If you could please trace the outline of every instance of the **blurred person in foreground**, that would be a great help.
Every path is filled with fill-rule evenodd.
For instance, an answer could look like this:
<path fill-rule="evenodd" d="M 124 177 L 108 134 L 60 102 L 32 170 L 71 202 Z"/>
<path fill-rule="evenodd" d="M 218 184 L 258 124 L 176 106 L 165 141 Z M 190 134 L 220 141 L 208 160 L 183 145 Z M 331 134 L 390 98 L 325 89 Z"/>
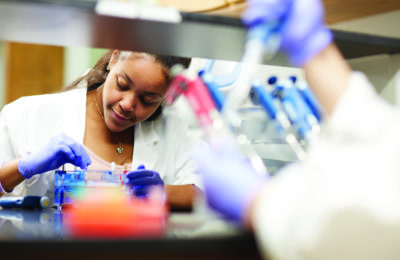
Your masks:
<path fill-rule="evenodd" d="M 304 68 L 307 81 L 321 103 L 326 113 L 321 133 L 309 149 L 307 158 L 303 161 L 294 163 L 282 169 L 275 177 L 268 179 L 258 176 L 234 146 L 223 141 L 201 150 L 196 157 L 203 179 L 207 200 L 211 207 L 254 230 L 261 252 L 271 259 L 352 259 L 400 259 L 398 244 L 400 240 L 400 161 L 397 156 L 400 152 L 400 111 L 387 103 L 376 92 L 364 74 L 352 70 L 332 41 L 332 32 L 325 26 L 323 5 L 319 0 L 249 0 L 249 6 L 242 18 L 249 28 L 261 23 L 279 21 L 282 25 L 280 32 L 281 41 L 280 50 L 286 54 L 291 64 Z"/>

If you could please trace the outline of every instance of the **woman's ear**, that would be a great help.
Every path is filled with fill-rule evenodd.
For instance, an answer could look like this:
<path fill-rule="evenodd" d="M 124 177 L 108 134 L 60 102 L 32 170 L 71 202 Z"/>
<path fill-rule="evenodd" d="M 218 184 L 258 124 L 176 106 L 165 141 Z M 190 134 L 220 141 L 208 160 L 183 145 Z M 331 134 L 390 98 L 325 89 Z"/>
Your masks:
<path fill-rule="evenodd" d="M 112 54 L 107 67 L 109 71 L 112 67 L 112 66 L 116 64 L 118 60 L 120 51 L 118 50 L 114 50 L 112 53 Z"/>

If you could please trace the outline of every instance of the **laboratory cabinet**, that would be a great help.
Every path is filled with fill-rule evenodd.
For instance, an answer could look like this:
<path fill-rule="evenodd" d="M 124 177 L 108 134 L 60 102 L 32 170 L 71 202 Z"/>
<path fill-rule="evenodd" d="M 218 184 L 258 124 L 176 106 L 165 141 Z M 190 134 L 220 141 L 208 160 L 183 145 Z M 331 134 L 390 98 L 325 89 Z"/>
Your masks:
<path fill-rule="evenodd" d="M 131 19 L 126 17 L 134 16 L 133 11 L 123 6 L 110 13 L 96 12 L 97 0 L 73 0 L 69 1 L 53 0 L 49 1 L 41 0 L 0 0 L 0 40 L 62 46 L 77 46 L 103 48 L 115 48 L 127 50 L 132 50 L 169 55 L 239 61 L 242 57 L 246 35 L 246 31 L 239 18 L 223 16 L 207 15 L 197 13 L 167 12 L 159 11 L 155 13 L 147 11 L 137 15 L 138 19 Z M 392 54 L 400 52 L 400 39 L 334 30 L 335 41 L 344 55 L 348 59 L 379 54 Z M 288 66 L 287 61 L 280 54 L 271 60 L 265 61 L 266 64 Z"/>

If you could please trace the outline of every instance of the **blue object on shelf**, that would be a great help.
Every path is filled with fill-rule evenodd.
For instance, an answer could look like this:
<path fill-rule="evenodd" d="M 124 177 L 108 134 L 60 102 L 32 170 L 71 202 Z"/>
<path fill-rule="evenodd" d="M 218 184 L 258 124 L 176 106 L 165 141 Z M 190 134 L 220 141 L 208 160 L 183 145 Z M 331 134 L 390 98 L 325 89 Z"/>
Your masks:
<path fill-rule="evenodd" d="M 253 84 L 250 94 L 250 98 L 254 104 L 258 105 L 258 104 L 262 106 L 268 115 L 270 119 L 276 119 L 277 113 L 278 113 L 278 109 L 275 104 L 273 96 L 265 89 L 263 85 L 259 84 Z"/>

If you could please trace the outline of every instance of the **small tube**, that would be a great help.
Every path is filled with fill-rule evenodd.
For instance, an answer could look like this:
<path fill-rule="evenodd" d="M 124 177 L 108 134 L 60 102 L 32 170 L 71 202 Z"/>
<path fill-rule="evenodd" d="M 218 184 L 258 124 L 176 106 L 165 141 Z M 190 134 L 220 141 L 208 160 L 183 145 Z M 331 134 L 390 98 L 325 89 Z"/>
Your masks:
<path fill-rule="evenodd" d="M 115 171 L 116 163 L 115 162 L 111 162 L 111 172 L 113 175 Z"/>

